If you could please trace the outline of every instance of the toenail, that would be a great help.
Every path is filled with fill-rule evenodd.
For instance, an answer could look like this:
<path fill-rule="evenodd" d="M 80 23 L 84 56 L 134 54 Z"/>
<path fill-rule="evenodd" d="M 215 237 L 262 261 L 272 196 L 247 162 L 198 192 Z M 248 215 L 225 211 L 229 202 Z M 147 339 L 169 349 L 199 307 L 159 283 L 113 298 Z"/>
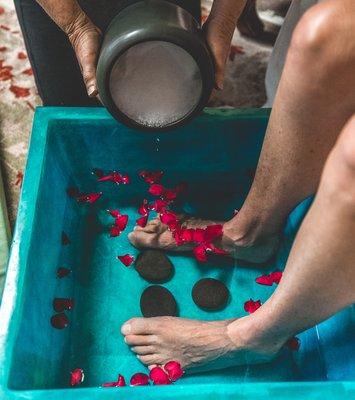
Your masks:
<path fill-rule="evenodd" d="M 131 331 L 131 325 L 129 324 L 124 324 L 121 328 L 121 333 L 124 335 L 128 335 Z"/>

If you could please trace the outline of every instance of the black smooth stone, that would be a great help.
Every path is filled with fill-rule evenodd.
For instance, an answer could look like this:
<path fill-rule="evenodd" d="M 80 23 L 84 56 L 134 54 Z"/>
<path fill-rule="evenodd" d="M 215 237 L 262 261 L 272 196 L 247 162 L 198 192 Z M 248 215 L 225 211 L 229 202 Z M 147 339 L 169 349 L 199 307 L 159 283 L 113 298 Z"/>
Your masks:
<path fill-rule="evenodd" d="M 209 311 L 221 310 L 227 305 L 230 294 L 228 289 L 223 282 L 212 278 L 206 278 L 198 281 L 194 286 L 192 290 L 192 298 L 196 305 L 202 309 Z"/>
<path fill-rule="evenodd" d="M 140 303 L 141 312 L 144 317 L 169 316 L 177 316 L 177 305 L 174 297 L 169 290 L 161 286 L 157 285 L 153 285 L 145 289 L 141 296 Z"/>
<path fill-rule="evenodd" d="M 174 273 L 174 267 L 170 260 L 166 255 L 164 251 L 158 250 L 153 250 L 149 249 L 144 251 L 139 254 L 136 260 L 135 264 L 135 268 L 141 277 L 149 282 L 154 283 L 162 283 L 166 282 L 171 279 Z"/>

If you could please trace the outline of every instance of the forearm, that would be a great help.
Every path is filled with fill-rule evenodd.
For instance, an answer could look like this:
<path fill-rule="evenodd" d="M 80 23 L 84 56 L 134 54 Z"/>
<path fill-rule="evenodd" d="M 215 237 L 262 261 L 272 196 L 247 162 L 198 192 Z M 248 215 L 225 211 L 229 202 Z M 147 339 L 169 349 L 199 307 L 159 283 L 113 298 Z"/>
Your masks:
<path fill-rule="evenodd" d="M 234 27 L 246 4 L 247 0 L 214 0 L 209 17 L 209 19 L 215 19 L 223 21 L 225 23 L 232 25 L 234 24 Z"/>

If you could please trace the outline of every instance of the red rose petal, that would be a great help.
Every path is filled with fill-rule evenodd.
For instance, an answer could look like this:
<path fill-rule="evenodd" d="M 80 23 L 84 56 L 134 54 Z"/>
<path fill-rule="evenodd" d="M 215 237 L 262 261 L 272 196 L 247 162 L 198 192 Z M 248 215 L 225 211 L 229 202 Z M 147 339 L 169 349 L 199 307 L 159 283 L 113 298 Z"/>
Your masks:
<path fill-rule="evenodd" d="M 162 223 L 166 224 L 169 228 L 170 230 L 174 230 L 178 228 L 180 226 L 179 221 L 176 214 L 170 211 L 164 211 L 164 212 L 160 214 L 160 219 Z"/>
<path fill-rule="evenodd" d="M 4 7 L 0 6 L 0 15 L 1 15 L 5 13 L 5 11 Z"/>
<path fill-rule="evenodd" d="M 280 281 L 282 277 L 283 273 L 280 271 L 274 271 L 269 274 L 269 276 L 273 283 L 278 284 L 279 284 Z"/>
<path fill-rule="evenodd" d="M 215 246 L 211 243 L 207 245 L 207 249 L 216 255 L 227 256 L 230 254 L 230 253 L 223 249 Z"/>
<path fill-rule="evenodd" d="M 133 386 L 142 386 L 149 385 L 149 376 L 143 373 L 137 373 L 133 375 L 130 380 L 130 385 Z"/>
<path fill-rule="evenodd" d="M 98 177 L 99 178 L 101 178 L 104 174 L 103 170 L 96 168 L 95 168 L 92 170 L 92 174 Z"/>
<path fill-rule="evenodd" d="M 183 228 L 181 231 L 181 240 L 186 243 L 190 243 L 194 241 L 194 231 L 196 230 L 189 228 Z"/>
<path fill-rule="evenodd" d="M 149 189 L 149 193 L 155 196 L 162 196 L 165 190 L 163 186 L 160 184 L 152 184 Z"/>
<path fill-rule="evenodd" d="M 33 75 L 33 71 L 32 68 L 28 68 L 28 69 L 23 70 L 22 73 L 23 74 L 28 76 L 32 76 Z"/>
<path fill-rule="evenodd" d="M 299 338 L 295 337 L 291 337 L 286 343 L 287 347 L 293 351 L 298 351 L 300 347 L 301 343 Z"/>
<path fill-rule="evenodd" d="M 195 228 L 192 233 L 193 237 L 193 241 L 198 244 L 204 243 L 205 241 L 205 230 L 201 228 Z"/>
<path fill-rule="evenodd" d="M 183 376 L 184 372 L 180 365 L 181 364 L 176 361 L 169 361 L 169 362 L 165 364 L 163 368 L 167 373 L 169 377 L 169 379 L 173 382 L 177 381 L 179 379 Z"/>
<path fill-rule="evenodd" d="M 259 308 L 260 308 L 262 304 L 260 300 L 254 301 L 251 299 L 244 303 L 244 310 L 249 313 L 253 313 Z"/>
<path fill-rule="evenodd" d="M 15 85 L 12 84 L 9 89 L 15 96 L 16 98 L 20 98 L 29 96 L 30 94 L 30 89 L 28 88 L 26 88 Z"/>
<path fill-rule="evenodd" d="M 126 386 L 125 378 L 121 375 L 119 375 L 118 378 L 118 380 L 114 382 L 109 382 L 102 384 L 102 387 L 121 387 Z"/>
<path fill-rule="evenodd" d="M 78 368 L 77 368 L 70 373 L 70 385 L 72 386 L 76 386 L 80 384 L 84 381 L 84 373 L 82 369 Z"/>
<path fill-rule="evenodd" d="M 165 201 L 161 199 L 157 199 L 149 208 L 151 209 L 149 210 L 157 211 L 155 212 L 160 213 L 164 211 L 168 205 L 168 202 Z"/>
<path fill-rule="evenodd" d="M 129 184 L 130 183 L 130 179 L 128 175 L 121 175 L 121 183 L 125 185 L 125 184 Z"/>
<path fill-rule="evenodd" d="M 148 201 L 145 199 L 144 198 L 142 205 L 139 207 L 138 212 L 140 215 L 145 216 L 149 214 Z"/>
<path fill-rule="evenodd" d="M 69 324 L 69 320 L 65 313 L 58 313 L 60 314 L 56 314 L 51 317 L 51 324 L 54 328 L 58 329 L 62 329 L 66 328 Z"/>
<path fill-rule="evenodd" d="M 171 384 L 171 382 L 167 373 L 160 367 L 155 367 L 151 369 L 149 376 L 150 380 L 152 380 L 155 386 L 156 385 L 164 385 Z"/>
<path fill-rule="evenodd" d="M 145 227 L 147 223 L 148 219 L 148 215 L 144 215 L 146 216 L 143 216 L 137 219 L 136 221 L 137 225 L 142 226 L 140 227 Z"/>
<path fill-rule="evenodd" d="M 194 254 L 197 261 L 202 262 L 206 262 L 207 260 L 206 248 L 205 247 L 202 243 L 201 245 L 196 246 L 193 251 Z"/>
<path fill-rule="evenodd" d="M 72 198 L 77 198 L 80 194 L 80 192 L 78 188 L 76 187 L 69 187 L 67 190 L 67 195 Z"/>
<path fill-rule="evenodd" d="M 88 203 L 92 204 L 99 200 L 102 195 L 102 192 L 98 192 L 100 193 L 95 193 L 83 194 L 77 197 L 77 201 L 80 203 Z"/>
<path fill-rule="evenodd" d="M 157 171 L 153 172 L 145 171 L 146 170 L 139 172 L 139 176 L 143 178 L 147 184 L 152 184 L 160 182 L 161 179 L 164 173 L 162 172 L 164 171 Z"/>
<path fill-rule="evenodd" d="M 176 189 L 165 189 L 162 195 L 166 201 L 172 201 L 176 199 L 177 198 L 178 192 Z"/>
<path fill-rule="evenodd" d="M 62 278 L 68 276 L 71 272 L 71 270 L 67 268 L 61 267 L 60 266 L 57 270 L 57 276 L 58 278 Z"/>
<path fill-rule="evenodd" d="M 121 232 L 124 231 L 127 225 L 129 217 L 127 216 L 129 215 L 121 215 L 117 217 L 115 221 L 115 226 L 117 226 L 120 230 Z"/>
<path fill-rule="evenodd" d="M 207 242 L 211 242 L 216 239 L 222 236 L 223 234 L 223 226 L 220 224 L 216 224 L 214 225 L 210 225 L 206 227 L 205 232 L 205 239 Z"/>
<path fill-rule="evenodd" d="M 66 310 L 71 310 L 74 306 L 74 300 L 70 298 L 55 298 L 53 301 L 53 307 L 56 312 L 60 313 Z"/>
<path fill-rule="evenodd" d="M 63 231 L 61 237 L 61 241 L 62 245 L 69 245 L 71 242 L 67 234 Z"/>
<path fill-rule="evenodd" d="M 128 267 L 129 266 L 134 262 L 134 257 L 132 255 L 126 254 L 127 255 L 117 256 L 117 257 L 124 265 Z"/>
<path fill-rule="evenodd" d="M 272 286 L 273 282 L 273 281 L 270 277 L 270 275 L 264 275 L 257 277 L 255 280 L 257 284 L 263 285 Z"/>
<path fill-rule="evenodd" d="M 112 217 L 117 218 L 121 215 L 119 211 L 120 210 L 107 210 L 107 211 Z"/>
<path fill-rule="evenodd" d="M 110 236 L 113 237 L 118 237 L 121 233 L 121 232 L 120 228 L 116 226 L 112 226 L 110 229 Z"/>

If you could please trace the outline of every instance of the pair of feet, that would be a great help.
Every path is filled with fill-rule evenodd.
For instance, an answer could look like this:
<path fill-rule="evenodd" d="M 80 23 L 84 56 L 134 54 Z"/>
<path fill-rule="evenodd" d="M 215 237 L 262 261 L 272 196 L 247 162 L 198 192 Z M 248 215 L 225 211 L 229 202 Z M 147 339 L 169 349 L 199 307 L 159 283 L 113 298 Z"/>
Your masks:
<path fill-rule="evenodd" d="M 255 317 L 251 315 L 234 321 L 216 321 L 210 322 L 170 317 L 140 318 L 131 319 L 124 324 L 121 329 L 125 341 L 143 364 L 151 367 L 157 364 L 162 365 L 169 361 L 174 360 L 180 362 L 184 369 L 199 368 L 214 369 L 251 362 L 261 362 L 269 360 L 277 353 L 279 347 L 275 346 L 271 348 L 257 341 L 250 337 L 250 322 Z M 237 221 L 233 220 L 224 224 L 223 236 L 217 245 L 225 250 L 233 257 L 255 262 L 263 262 L 270 258 L 275 252 L 278 244 L 278 237 L 271 235 L 256 239 L 247 239 L 235 229 Z M 137 227 L 129 236 L 131 243 L 138 248 L 158 248 L 170 251 L 187 251 L 192 249 L 188 246 L 177 246 L 173 237 L 167 226 L 161 223 L 159 219 L 155 219 L 147 224 L 145 228 Z M 184 227 L 189 228 L 205 227 L 217 222 L 205 221 L 193 218 L 185 219 Z"/>

